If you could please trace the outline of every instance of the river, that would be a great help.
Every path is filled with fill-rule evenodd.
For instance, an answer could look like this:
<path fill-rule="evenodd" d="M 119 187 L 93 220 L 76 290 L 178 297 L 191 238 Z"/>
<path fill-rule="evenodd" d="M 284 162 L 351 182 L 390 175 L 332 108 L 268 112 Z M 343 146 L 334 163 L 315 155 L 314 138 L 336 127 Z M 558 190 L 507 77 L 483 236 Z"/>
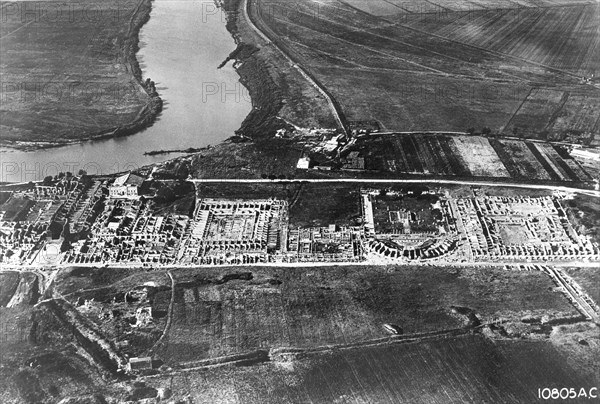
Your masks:
<path fill-rule="evenodd" d="M 90 174 L 104 174 L 133 169 L 172 158 L 179 154 L 143 155 L 147 151 L 181 149 L 214 145 L 233 135 L 252 108 L 247 91 L 239 82 L 239 77 L 231 63 L 220 69 L 216 69 L 235 47 L 235 41 L 226 29 L 224 12 L 217 9 L 212 0 L 155 0 L 152 5 L 151 18 L 140 30 L 140 50 L 137 55 L 144 78 L 152 78 L 164 103 L 164 107 L 153 126 L 131 136 L 90 142 L 29 152 L 3 149 L 0 154 L 1 166 L 0 181 L 20 182 L 41 179 L 61 171 L 78 172 L 81 168 Z"/>

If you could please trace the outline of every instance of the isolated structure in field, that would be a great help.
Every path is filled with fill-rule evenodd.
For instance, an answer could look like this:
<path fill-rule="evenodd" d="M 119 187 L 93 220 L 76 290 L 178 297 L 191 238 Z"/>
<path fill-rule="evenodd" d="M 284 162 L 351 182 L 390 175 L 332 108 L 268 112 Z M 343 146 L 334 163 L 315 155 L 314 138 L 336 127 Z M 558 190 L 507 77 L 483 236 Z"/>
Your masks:
<path fill-rule="evenodd" d="M 286 201 L 273 199 L 251 200 L 200 199 L 197 204 L 192 227 L 186 236 L 185 245 L 180 251 L 179 257 L 182 263 L 208 264 L 229 263 L 245 263 L 266 262 L 269 255 L 280 251 L 284 253 L 286 249 L 288 214 Z"/>

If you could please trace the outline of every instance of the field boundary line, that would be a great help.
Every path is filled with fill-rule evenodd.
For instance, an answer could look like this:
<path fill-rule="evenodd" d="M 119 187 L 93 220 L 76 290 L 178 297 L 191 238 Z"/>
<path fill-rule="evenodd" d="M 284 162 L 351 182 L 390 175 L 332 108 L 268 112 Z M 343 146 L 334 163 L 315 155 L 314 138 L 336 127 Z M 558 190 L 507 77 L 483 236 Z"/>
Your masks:
<path fill-rule="evenodd" d="M 552 113 L 549 118 L 548 122 L 544 128 L 544 130 L 550 130 L 554 125 L 559 116 L 560 113 L 564 107 L 568 100 L 570 96 L 570 91 L 564 91 L 561 97 L 561 99 L 556 109 Z"/>
<path fill-rule="evenodd" d="M 499 132 L 504 132 L 510 125 L 521 109 L 531 95 L 531 94 L 534 89 L 532 86 L 527 94 L 523 99 L 514 112 L 510 117 L 507 122 L 502 128 Z"/>
<path fill-rule="evenodd" d="M 581 76 L 568 71 L 524 58 L 514 55 L 478 46 L 429 32 L 400 23 L 395 23 L 394 25 L 418 32 L 422 34 L 429 35 L 451 42 L 459 44 L 467 47 L 471 47 L 478 50 L 506 58 L 513 59 L 547 69 L 551 71 L 565 75 L 575 79 L 581 79 Z M 590 86 L 595 88 L 595 86 L 591 85 Z"/>
<path fill-rule="evenodd" d="M 168 333 L 171 327 L 172 321 L 174 304 L 176 295 L 175 290 L 176 286 L 175 281 L 170 271 L 167 271 L 166 274 L 170 279 L 171 283 L 171 297 L 169 305 L 166 324 L 164 329 L 160 337 L 152 347 L 148 351 L 148 355 L 152 355 L 161 345 L 164 339 Z"/>
<path fill-rule="evenodd" d="M 441 35 L 426 31 L 399 22 L 395 22 L 385 18 L 382 16 L 377 16 L 355 7 L 343 0 L 337 0 L 339 1 L 348 7 L 360 13 L 389 23 L 393 26 L 399 26 L 422 34 L 436 37 L 444 40 L 490 53 L 503 57 L 514 59 L 540 67 L 577 79 L 581 79 L 581 76 L 571 72 L 526 59 L 521 57 L 482 47 L 446 37 Z M 533 7 L 524 7 L 489 9 L 482 9 L 482 11 L 504 10 L 519 9 L 546 9 L 564 7 L 581 7 L 598 5 L 596 3 L 586 3 L 568 4 L 553 6 L 553 5 Z M 465 11 L 450 11 L 452 12 L 459 13 Z M 595 85 L 587 84 L 593 87 L 597 88 Z M 529 80 L 521 80 L 525 82 Z"/>
<path fill-rule="evenodd" d="M 318 31 L 318 30 L 297 24 L 293 22 L 276 18 L 279 21 L 315 32 L 334 39 L 340 42 L 346 43 L 356 47 L 364 48 L 369 51 L 387 56 L 391 58 L 401 60 L 402 62 L 417 66 L 427 71 L 418 71 L 415 73 L 429 74 L 436 73 L 445 77 L 452 76 L 458 76 L 466 78 L 474 79 L 478 77 L 463 75 L 453 74 L 436 69 L 432 67 L 417 63 L 417 62 L 380 50 L 376 48 L 350 41 L 325 32 Z M 368 31 L 354 28 L 349 28 L 350 31 L 355 32 L 364 32 L 368 33 Z M 401 41 L 394 40 L 392 41 L 411 47 L 416 47 Z M 331 20 L 323 19 L 331 24 L 341 25 Z M 380 38 L 387 38 L 378 34 L 377 34 L 370 34 Z M 444 57 L 441 53 L 437 55 Z M 455 60 L 460 61 L 460 60 L 454 58 Z M 399 70 L 400 73 L 403 70 Z"/>
<path fill-rule="evenodd" d="M 254 361 L 258 363 L 277 362 L 281 362 L 275 357 L 278 355 L 298 355 L 293 360 L 299 360 L 303 359 L 303 355 L 313 355 L 325 352 L 332 352 L 346 350 L 375 347 L 396 344 L 401 344 L 419 342 L 423 340 L 432 340 L 440 338 L 455 337 L 466 335 L 484 326 L 468 327 L 406 335 L 391 336 L 345 344 L 324 345 L 312 348 L 296 348 L 290 347 L 276 348 L 272 348 L 268 350 L 261 349 L 257 349 L 241 353 L 226 355 L 187 363 L 192 366 L 154 375 L 142 376 L 144 378 L 153 378 L 179 374 L 210 369 L 217 367 L 229 366 L 250 361 Z"/>

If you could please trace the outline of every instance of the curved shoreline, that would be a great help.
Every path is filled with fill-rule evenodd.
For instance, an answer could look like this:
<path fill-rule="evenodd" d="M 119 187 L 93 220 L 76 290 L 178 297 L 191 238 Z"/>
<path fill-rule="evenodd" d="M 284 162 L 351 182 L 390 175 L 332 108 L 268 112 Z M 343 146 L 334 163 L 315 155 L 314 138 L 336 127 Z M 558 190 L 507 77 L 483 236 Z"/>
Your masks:
<path fill-rule="evenodd" d="M 127 34 L 120 48 L 122 52 L 118 55 L 126 69 L 130 72 L 142 91 L 148 95 L 148 100 L 138 113 L 134 120 L 127 124 L 106 129 L 74 139 L 52 142 L 11 141 L 7 142 L 0 142 L 0 147 L 17 151 L 32 151 L 72 145 L 98 140 L 114 138 L 132 135 L 152 126 L 163 107 L 163 101 L 153 87 L 146 87 L 142 78 L 142 72 L 137 59 L 137 53 L 139 49 L 139 33 L 144 24 L 149 21 L 152 8 L 152 0 L 140 0 L 133 12 L 130 20 Z"/>
<path fill-rule="evenodd" d="M 236 43 L 236 48 L 228 57 L 224 63 L 233 60 L 235 70 L 240 77 L 239 81 L 247 89 L 252 102 L 253 109 L 248 114 L 235 134 L 241 137 L 253 139 L 264 138 L 274 134 L 279 129 L 284 128 L 289 125 L 277 116 L 284 104 L 280 88 L 268 72 L 268 65 L 262 57 L 256 54 L 261 50 L 256 44 L 242 37 L 241 30 L 239 24 L 247 24 L 243 19 L 242 7 L 244 2 L 240 0 L 219 0 L 219 5 L 225 13 L 227 22 L 226 27 Z"/>
<path fill-rule="evenodd" d="M 266 137 L 289 125 L 277 115 L 284 104 L 279 86 L 274 81 L 267 71 L 268 66 L 261 56 L 255 55 L 260 49 L 251 41 L 242 38 L 238 25 L 246 23 L 240 13 L 243 2 L 239 0 L 219 0 L 219 5 L 225 13 L 227 19 L 226 28 L 234 40 L 236 47 L 223 63 L 233 60 L 235 70 L 242 85 L 247 88 L 253 107 L 234 134 L 241 139 L 256 139 Z M 146 88 L 137 56 L 139 49 L 139 34 L 142 27 L 150 18 L 153 0 L 140 0 L 131 17 L 127 34 L 120 48 L 119 58 L 141 88 L 148 96 L 148 101 L 138 113 L 135 119 L 127 124 L 106 129 L 74 139 L 66 139 L 54 142 L 13 141 L 5 142 L 0 141 L 0 148 L 5 148 L 7 152 L 14 151 L 26 152 L 49 149 L 100 140 L 122 137 L 138 133 L 153 125 L 163 106 L 163 100 L 153 87 Z M 230 142 L 228 138 L 219 144 Z"/>

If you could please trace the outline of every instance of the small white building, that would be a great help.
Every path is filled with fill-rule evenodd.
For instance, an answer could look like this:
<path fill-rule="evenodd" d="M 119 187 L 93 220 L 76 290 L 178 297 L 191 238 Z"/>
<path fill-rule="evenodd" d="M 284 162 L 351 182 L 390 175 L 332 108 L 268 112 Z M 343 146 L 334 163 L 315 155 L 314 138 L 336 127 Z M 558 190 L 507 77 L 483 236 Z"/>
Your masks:
<path fill-rule="evenodd" d="M 299 169 L 309 169 L 310 167 L 310 158 L 308 157 L 302 157 L 298 160 L 297 167 Z"/>
<path fill-rule="evenodd" d="M 127 365 L 127 369 L 129 372 L 150 369 L 152 369 L 152 361 L 151 357 L 131 357 Z"/>
<path fill-rule="evenodd" d="M 138 175 L 130 173 L 128 173 L 116 178 L 112 185 L 110 185 L 109 190 L 109 194 L 110 198 L 117 199 L 138 199 L 138 192 L 139 188 L 144 181 L 144 178 Z"/>

